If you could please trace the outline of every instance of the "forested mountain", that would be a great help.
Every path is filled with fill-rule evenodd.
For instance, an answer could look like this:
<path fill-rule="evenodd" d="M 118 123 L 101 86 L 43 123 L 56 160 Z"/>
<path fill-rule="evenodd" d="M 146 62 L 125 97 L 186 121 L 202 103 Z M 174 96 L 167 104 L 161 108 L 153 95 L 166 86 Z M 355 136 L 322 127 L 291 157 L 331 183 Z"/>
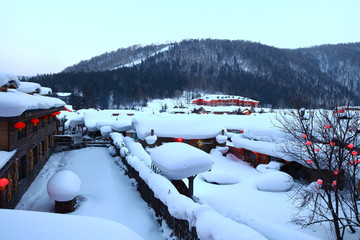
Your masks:
<path fill-rule="evenodd" d="M 261 104 L 270 104 L 281 107 L 289 105 L 294 96 L 304 101 L 314 101 L 317 106 L 329 106 L 329 98 L 341 99 L 345 95 L 352 99 L 352 104 L 359 104 L 359 98 L 356 93 L 360 85 L 360 43 L 349 44 L 327 45 L 293 50 L 287 49 L 280 49 L 248 41 L 208 40 L 186 40 L 179 43 L 145 46 L 135 46 L 99 56 L 67 68 L 61 73 L 50 75 L 40 75 L 30 80 L 53 88 L 53 92 L 62 91 L 74 93 L 70 101 L 76 108 L 83 107 L 98 107 L 105 108 L 128 104 L 134 101 L 145 101 L 149 98 L 171 97 L 185 90 L 191 92 L 203 91 L 213 93 L 218 92 L 244 96 L 259 100 Z"/>

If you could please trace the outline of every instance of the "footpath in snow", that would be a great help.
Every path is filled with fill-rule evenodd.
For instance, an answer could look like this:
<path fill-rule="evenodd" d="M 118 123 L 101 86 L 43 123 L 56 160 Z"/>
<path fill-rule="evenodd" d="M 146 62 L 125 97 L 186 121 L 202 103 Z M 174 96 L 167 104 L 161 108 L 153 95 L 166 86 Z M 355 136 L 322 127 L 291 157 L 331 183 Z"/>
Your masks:
<path fill-rule="evenodd" d="M 98 217 L 118 222 L 128 227 L 145 239 L 165 239 L 159 229 L 161 227 L 154 219 L 146 202 L 143 201 L 140 195 L 133 187 L 128 177 L 124 175 L 124 170 L 117 166 L 113 157 L 111 157 L 107 148 L 84 148 L 86 149 L 76 150 L 54 154 L 49 160 L 18 204 L 16 209 L 47 212 L 54 212 L 54 201 L 48 196 L 46 188 L 47 183 L 51 176 L 58 171 L 63 170 L 70 170 L 77 174 L 80 178 L 82 183 L 79 195 L 80 204 L 76 211 L 70 214 L 76 215 Z"/>

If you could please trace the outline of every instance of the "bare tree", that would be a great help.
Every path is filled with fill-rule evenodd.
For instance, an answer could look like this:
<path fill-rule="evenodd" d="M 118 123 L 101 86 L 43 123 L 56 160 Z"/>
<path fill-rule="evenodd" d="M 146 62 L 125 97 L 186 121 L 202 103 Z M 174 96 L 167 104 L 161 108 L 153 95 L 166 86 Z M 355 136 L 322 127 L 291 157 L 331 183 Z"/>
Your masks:
<path fill-rule="evenodd" d="M 298 193 L 301 199 L 300 210 L 310 210 L 308 216 L 302 216 L 298 221 L 304 226 L 308 226 L 313 224 L 329 222 L 332 226 L 337 239 L 343 239 L 346 230 L 350 230 L 354 234 L 360 226 L 359 203 L 359 169 L 360 161 L 358 157 L 359 147 L 359 131 L 360 117 L 358 112 L 352 111 L 345 111 L 344 108 L 336 107 L 334 111 L 330 110 L 311 110 L 299 109 L 289 112 L 280 114 L 277 119 L 280 127 L 291 136 L 292 140 L 282 147 L 282 151 L 287 155 L 302 165 L 302 178 L 312 183 L 304 185 Z"/>

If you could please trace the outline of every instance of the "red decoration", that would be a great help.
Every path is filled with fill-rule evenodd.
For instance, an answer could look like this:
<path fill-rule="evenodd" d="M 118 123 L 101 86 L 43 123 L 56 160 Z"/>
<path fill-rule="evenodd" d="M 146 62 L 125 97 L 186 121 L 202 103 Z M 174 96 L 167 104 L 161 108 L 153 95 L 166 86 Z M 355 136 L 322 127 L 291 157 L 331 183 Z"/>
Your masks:
<path fill-rule="evenodd" d="M 325 128 L 328 129 L 332 126 L 331 125 L 327 125 L 329 124 L 325 125 Z"/>
<path fill-rule="evenodd" d="M 315 148 L 315 151 L 318 152 L 319 150 L 319 148 Z"/>
<path fill-rule="evenodd" d="M 358 154 L 358 152 L 357 151 L 353 151 L 350 153 L 354 156 Z"/>
<path fill-rule="evenodd" d="M 15 126 L 14 124 L 15 128 L 17 128 L 19 132 L 26 126 L 26 124 L 22 122 L 17 122 L 16 124 L 15 122 Z"/>
<path fill-rule="evenodd" d="M 352 165 L 355 163 L 352 161 L 348 162 Z"/>
<path fill-rule="evenodd" d="M 311 141 L 307 141 L 306 144 L 309 146 L 312 144 Z"/>
<path fill-rule="evenodd" d="M 9 181 L 7 178 L 0 178 L 0 187 L 4 187 L 8 185 Z"/>
<path fill-rule="evenodd" d="M 333 146 L 335 146 L 335 143 L 331 141 L 330 140 L 330 145 Z"/>
<path fill-rule="evenodd" d="M 323 182 L 323 180 L 322 179 L 318 179 L 317 182 L 317 183 L 321 185 Z"/>
<path fill-rule="evenodd" d="M 306 134 L 302 134 L 303 139 L 304 138 L 307 138 L 307 135 Z"/>
<path fill-rule="evenodd" d="M 332 172 L 336 175 L 339 173 L 336 171 Z"/>
<path fill-rule="evenodd" d="M 332 184 L 335 186 L 337 185 L 337 182 L 335 181 L 334 180 Z"/>
<path fill-rule="evenodd" d="M 354 147 L 354 145 L 352 144 L 348 144 L 348 148 L 350 148 L 350 149 Z"/>
<path fill-rule="evenodd" d="M 310 164 L 313 162 L 311 161 L 313 160 L 309 159 L 306 161 Z"/>
<path fill-rule="evenodd" d="M 31 123 L 32 122 L 34 126 L 37 126 L 38 122 L 39 124 L 39 119 L 37 118 L 33 118 L 35 119 L 31 119 Z"/>
<path fill-rule="evenodd" d="M 48 119 L 48 116 L 42 116 L 41 118 L 44 120 Z"/>
<path fill-rule="evenodd" d="M 176 141 L 179 142 L 183 142 L 183 138 L 177 138 Z"/>

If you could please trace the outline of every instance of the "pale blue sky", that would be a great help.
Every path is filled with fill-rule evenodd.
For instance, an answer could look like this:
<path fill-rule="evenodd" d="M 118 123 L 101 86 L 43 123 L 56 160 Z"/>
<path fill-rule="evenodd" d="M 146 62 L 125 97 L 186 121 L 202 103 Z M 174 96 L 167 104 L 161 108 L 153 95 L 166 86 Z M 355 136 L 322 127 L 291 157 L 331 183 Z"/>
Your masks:
<path fill-rule="evenodd" d="M 100 54 L 136 44 L 163 43 L 167 41 L 179 41 L 192 38 L 211 38 L 237 40 L 248 40 L 282 48 L 292 48 L 305 47 L 329 43 L 334 44 L 339 43 L 360 42 L 360 0 L 221 0 L 217 1 L 209 0 L 183 0 L 179 1 L 163 0 L 98 0 L 0 0 L 0 71 L 9 72 L 20 75 L 31 75 L 47 73 L 55 73 L 61 71 L 66 67 Z"/>

